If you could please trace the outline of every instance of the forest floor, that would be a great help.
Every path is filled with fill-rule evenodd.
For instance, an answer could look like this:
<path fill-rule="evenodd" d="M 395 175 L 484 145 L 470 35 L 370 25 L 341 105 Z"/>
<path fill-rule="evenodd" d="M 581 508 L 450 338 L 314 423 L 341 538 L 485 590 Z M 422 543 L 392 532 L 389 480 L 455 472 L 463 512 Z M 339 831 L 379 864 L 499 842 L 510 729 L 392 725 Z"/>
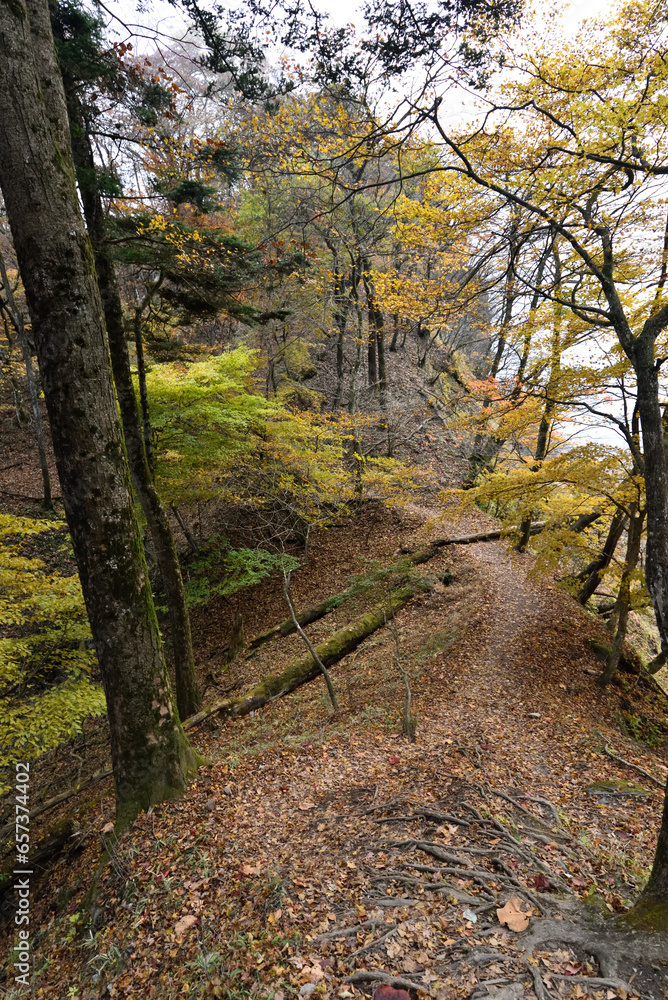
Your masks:
<path fill-rule="evenodd" d="M 33 879 L 32 916 L 35 939 L 34 997 L 229 998 L 349 1000 L 370 995 L 377 984 L 394 986 L 414 998 L 493 1000 L 668 998 L 668 948 L 646 942 L 640 959 L 632 936 L 612 924 L 638 894 L 651 865 L 668 767 L 665 695 L 640 678 L 624 674 L 603 694 L 594 685 L 599 666 L 589 641 L 605 639 L 604 627 L 548 581 L 533 574 L 532 555 L 516 555 L 504 541 L 448 547 L 419 569 L 431 586 L 332 670 L 341 710 L 333 716 L 321 678 L 242 720 L 218 723 L 214 717 L 190 735 L 208 761 L 182 800 L 143 814 L 113 849 L 90 911 L 84 900 L 106 843 L 103 830 L 113 818 L 113 791 L 108 779 L 35 821 L 34 837 L 73 817 L 75 831 L 58 857 L 43 861 L 43 878 Z M 416 504 L 396 513 L 370 504 L 353 520 L 314 537 L 308 569 L 295 574 L 295 600 L 300 609 L 344 588 L 349 577 L 396 559 L 399 549 L 493 523 L 482 514 L 432 521 L 437 508 Z M 238 611 L 250 636 L 287 617 L 275 578 L 193 615 L 193 627 L 208 700 L 279 670 L 305 649 L 297 636 L 280 639 L 226 667 L 220 653 Z M 33 769 L 33 803 L 105 763 L 105 727 L 96 722 L 71 746 L 48 756 Z M 364 592 L 307 629 L 313 641 L 321 641 L 383 595 L 382 578 L 372 592 Z M 413 744 L 400 732 L 405 689 L 402 671 L 410 678 L 418 732 Z M 14 942 L 12 898 L 5 898 L 0 948 L 5 955 Z M 13 970 L 8 959 L 0 989 L 13 998 Z"/>

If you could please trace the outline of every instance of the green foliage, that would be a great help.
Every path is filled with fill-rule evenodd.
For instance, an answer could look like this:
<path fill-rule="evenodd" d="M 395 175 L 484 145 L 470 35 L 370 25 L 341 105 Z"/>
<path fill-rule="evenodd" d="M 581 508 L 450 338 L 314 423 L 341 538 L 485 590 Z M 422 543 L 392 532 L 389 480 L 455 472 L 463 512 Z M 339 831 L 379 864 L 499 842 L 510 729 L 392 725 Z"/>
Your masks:
<path fill-rule="evenodd" d="M 85 716 L 105 714 L 105 701 L 102 689 L 91 681 L 91 673 L 96 661 L 91 646 L 89 626 L 78 577 L 46 572 L 44 561 L 22 555 L 22 547 L 28 539 L 53 529 L 53 521 L 39 521 L 0 514 L 0 622 L 4 635 L 0 642 L 0 710 L 4 719 L 0 737 L 0 767 L 35 757 L 80 731 Z"/>
<path fill-rule="evenodd" d="M 276 569 L 284 569 L 288 571 L 298 566 L 298 560 L 288 555 L 272 553 L 264 549 L 253 549 L 247 548 L 233 549 L 226 538 L 216 534 L 203 548 L 201 556 L 189 566 L 190 578 L 186 583 L 186 595 L 190 606 L 208 603 L 213 595 L 229 596 L 244 587 L 258 583 Z"/>
<path fill-rule="evenodd" d="M 419 474 L 393 459 L 365 459 L 360 465 L 351 455 L 351 443 L 355 429 L 350 417 L 294 409 L 279 398 L 268 400 L 257 391 L 254 370 L 258 363 L 258 353 L 242 346 L 201 362 L 157 365 L 147 377 L 153 429 L 156 437 L 157 479 L 160 491 L 169 503 L 184 504 L 216 498 L 240 511 L 246 510 L 255 522 L 266 525 L 265 537 L 272 542 L 295 537 L 304 542 L 310 528 L 327 525 L 351 512 L 355 503 L 367 495 L 395 504 L 408 496 Z"/>
<path fill-rule="evenodd" d="M 152 427 L 156 436 L 156 450 L 161 491 L 169 501 L 178 503 L 208 498 L 217 491 L 216 484 L 220 477 L 252 444 L 251 436 L 263 434 L 264 421 L 276 408 L 254 391 L 252 372 L 257 362 L 256 354 L 244 346 L 194 364 L 175 363 L 157 366 L 148 374 L 147 382 L 150 399 Z"/>

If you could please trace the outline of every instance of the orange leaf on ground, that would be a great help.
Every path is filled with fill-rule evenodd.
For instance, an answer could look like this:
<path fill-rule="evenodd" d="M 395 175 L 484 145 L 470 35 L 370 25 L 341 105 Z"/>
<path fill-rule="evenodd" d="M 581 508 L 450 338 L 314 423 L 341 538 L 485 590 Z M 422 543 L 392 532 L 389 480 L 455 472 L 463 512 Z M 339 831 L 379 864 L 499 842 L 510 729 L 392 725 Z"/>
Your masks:
<path fill-rule="evenodd" d="M 525 912 L 523 908 L 525 904 L 523 900 L 519 897 L 511 897 L 505 905 L 496 911 L 500 924 L 505 925 L 511 930 L 518 933 L 526 930 L 529 924 L 529 913 Z"/>

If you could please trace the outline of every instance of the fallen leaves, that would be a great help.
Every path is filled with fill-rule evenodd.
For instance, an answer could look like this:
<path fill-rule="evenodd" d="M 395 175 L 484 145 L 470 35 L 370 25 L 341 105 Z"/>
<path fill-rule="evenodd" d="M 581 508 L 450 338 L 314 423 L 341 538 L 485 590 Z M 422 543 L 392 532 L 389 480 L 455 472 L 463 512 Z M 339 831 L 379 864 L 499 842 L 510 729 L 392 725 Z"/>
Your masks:
<path fill-rule="evenodd" d="M 262 864 L 251 865 L 251 864 L 246 863 L 241 865 L 241 871 L 243 875 L 250 876 L 257 876 L 261 874 L 264 870 L 265 866 Z"/>
<path fill-rule="evenodd" d="M 496 910 L 497 917 L 501 926 L 506 926 L 514 932 L 519 933 L 527 929 L 530 919 L 530 912 L 526 908 L 528 904 L 520 897 L 515 896 L 510 898 L 502 908 Z"/>

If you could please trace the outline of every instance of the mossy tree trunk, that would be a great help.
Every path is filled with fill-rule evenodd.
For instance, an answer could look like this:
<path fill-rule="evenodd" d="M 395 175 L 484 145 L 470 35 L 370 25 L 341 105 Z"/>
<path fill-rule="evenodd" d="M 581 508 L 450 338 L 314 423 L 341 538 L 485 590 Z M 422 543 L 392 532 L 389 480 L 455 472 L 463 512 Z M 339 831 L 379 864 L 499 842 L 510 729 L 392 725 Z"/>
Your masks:
<path fill-rule="evenodd" d="M 104 322 L 91 247 L 79 210 L 63 87 L 56 58 L 47 0 L 13 0 L 0 4 L 0 180 L 29 309 L 64 503 L 106 695 L 117 803 L 117 821 L 122 827 L 140 810 L 166 798 L 180 795 L 197 765 L 176 711 L 166 668 L 131 491 L 131 485 L 109 361 Z"/>
<path fill-rule="evenodd" d="M 104 311 L 113 374 L 120 410 L 127 453 L 134 487 L 148 524 L 166 597 L 170 621 L 178 710 L 182 720 L 201 708 L 201 695 L 196 675 L 187 602 L 176 546 L 167 514 L 156 489 L 146 448 L 146 421 L 141 418 L 132 379 L 122 305 L 114 266 L 106 241 L 104 211 L 99 191 L 90 137 L 86 128 L 85 117 L 76 93 L 67 93 L 74 161 L 78 174 L 79 186 L 86 223 L 93 247 L 97 277 Z"/>

